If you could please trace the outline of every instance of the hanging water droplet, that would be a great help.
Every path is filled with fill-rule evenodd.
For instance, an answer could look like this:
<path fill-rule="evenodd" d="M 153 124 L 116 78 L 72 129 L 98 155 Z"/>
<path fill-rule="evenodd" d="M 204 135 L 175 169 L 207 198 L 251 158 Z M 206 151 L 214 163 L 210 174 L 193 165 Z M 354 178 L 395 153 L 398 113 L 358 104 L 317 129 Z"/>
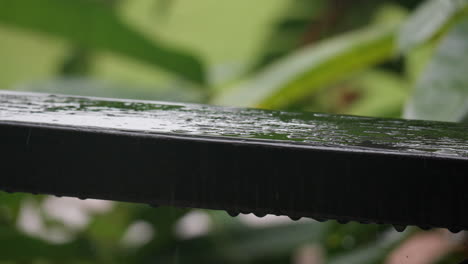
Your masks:
<path fill-rule="evenodd" d="M 294 221 L 297 221 L 301 219 L 301 217 L 297 216 L 289 216 L 290 219 Z"/>
<path fill-rule="evenodd" d="M 429 226 L 423 225 L 418 227 L 422 228 L 421 229 L 426 231 L 431 229 L 431 227 Z"/>
<path fill-rule="evenodd" d="M 405 225 L 393 225 L 395 229 L 397 232 L 401 232 L 405 231 L 406 227 Z"/>
<path fill-rule="evenodd" d="M 314 218 L 314 219 L 319 222 L 324 222 L 327 220 L 325 218 L 317 217 Z"/>
<path fill-rule="evenodd" d="M 449 228 L 449 231 L 453 233 L 457 233 L 461 232 L 462 229 L 454 227 Z"/>
<path fill-rule="evenodd" d="M 235 217 L 239 215 L 239 212 L 230 211 L 226 211 L 228 214 L 229 215 L 232 217 Z"/>
<path fill-rule="evenodd" d="M 261 218 L 266 216 L 266 213 L 261 212 L 257 212 L 255 213 L 254 214 L 254 215 Z"/>
<path fill-rule="evenodd" d="M 339 219 L 336 221 L 340 224 L 347 224 L 349 221 L 345 219 Z"/>

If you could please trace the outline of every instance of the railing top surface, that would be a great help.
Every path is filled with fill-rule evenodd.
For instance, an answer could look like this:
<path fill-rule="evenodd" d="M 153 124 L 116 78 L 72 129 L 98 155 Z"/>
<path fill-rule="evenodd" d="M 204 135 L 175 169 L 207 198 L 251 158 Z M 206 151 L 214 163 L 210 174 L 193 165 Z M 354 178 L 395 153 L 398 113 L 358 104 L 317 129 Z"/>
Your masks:
<path fill-rule="evenodd" d="M 202 139 L 277 145 L 282 147 L 315 148 L 338 151 L 374 152 L 378 153 L 468 160 L 468 124 L 462 124 L 414 120 L 388 119 L 316 113 L 275 111 L 190 104 L 147 101 L 109 99 L 6 91 L 0 91 L 0 122 L 6 123 L 17 122 L 35 125 L 66 127 L 81 129 L 111 130 L 115 132 L 131 132 L 147 135 L 170 135 Z"/>
<path fill-rule="evenodd" d="M 0 190 L 100 199 L 195 208 L 222 209 L 233 215 L 252 212 L 260 216 L 267 214 L 287 215 L 294 219 L 308 216 L 318 220 L 335 219 L 343 222 L 352 221 L 393 224 L 397 226 L 416 225 L 423 227 L 446 227 L 453 231 L 468 230 L 468 195 L 466 191 L 468 184 L 468 124 L 423 121 L 260 110 L 188 104 L 108 99 L 1 91 L 0 96 L 0 152 L 2 159 Z"/>

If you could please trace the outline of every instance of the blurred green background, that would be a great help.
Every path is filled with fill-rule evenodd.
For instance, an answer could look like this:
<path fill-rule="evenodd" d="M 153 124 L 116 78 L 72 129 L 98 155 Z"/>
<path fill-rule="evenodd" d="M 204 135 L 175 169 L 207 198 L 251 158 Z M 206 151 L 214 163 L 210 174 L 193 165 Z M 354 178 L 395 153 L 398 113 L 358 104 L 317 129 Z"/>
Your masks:
<path fill-rule="evenodd" d="M 0 89 L 94 96 L 203 103 L 223 105 L 387 117 L 397 117 L 458 122 L 468 122 L 468 0 L 235 0 L 0 0 Z M 455 263 L 468 254 L 466 232 L 453 234 L 445 230 L 422 231 L 414 227 L 398 234 L 391 226 L 330 221 L 321 223 L 310 219 L 290 220 L 286 217 L 242 215 L 234 219 L 222 211 L 192 210 L 103 201 L 0 193 L 0 263 L 299 263 Z"/>

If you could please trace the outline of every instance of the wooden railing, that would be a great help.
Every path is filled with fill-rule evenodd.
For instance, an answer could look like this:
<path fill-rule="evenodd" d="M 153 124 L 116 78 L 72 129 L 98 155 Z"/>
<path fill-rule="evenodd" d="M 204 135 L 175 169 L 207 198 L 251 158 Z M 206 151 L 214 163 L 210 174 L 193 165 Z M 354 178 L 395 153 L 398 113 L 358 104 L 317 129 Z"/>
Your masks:
<path fill-rule="evenodd" d="M 341 222 L 354 221 L 394 224 L 399 230 L 408 224 L 422 227 L 445 227 L 454 231 L 468 229 L 468 125 L 464 124 L 320 114 L 217 107 L 204 105 L 143 101 L 122 100 L 11 92 L 2 91 L 0 95 L 0 152 L 1 156 L 0 189 L 11 192 L 23 192 L 146 203 L 154 205 L 167 205 L 227 210 L 232 215 L 252 212 L 259 216 L 267 214 L 287 215 L 292 218 L 309 217 L 319 220 L 336 219 Z"/>

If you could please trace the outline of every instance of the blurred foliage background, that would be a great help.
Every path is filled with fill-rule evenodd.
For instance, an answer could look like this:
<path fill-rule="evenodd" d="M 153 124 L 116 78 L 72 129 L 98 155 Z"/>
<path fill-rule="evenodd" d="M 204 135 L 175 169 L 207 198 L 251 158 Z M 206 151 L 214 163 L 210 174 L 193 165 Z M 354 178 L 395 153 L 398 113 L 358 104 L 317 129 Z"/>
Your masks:
<path fill-rule="evenodd" d="M 398 117 L 460 122 L 468 122 L 468 0 L 223 0 L 0 0 L 0 89 L 94 96 L 175 101 L 386 117 Z M 465 233 L 452 234 L 445 230 L 422 231 L 411 227 L 399 234 L 387 225 L 350 223 L 341 224 L 334 221 L 320 222 L 308 219 L 294 221 L 278 216 L 257 217 L 245 214 L 234 218 L 221 211 L 193 210 L 102 201 L 0 193 L 0 263 L 171 263 L 429 263 L 456 263 L 468 253 Z"/>

